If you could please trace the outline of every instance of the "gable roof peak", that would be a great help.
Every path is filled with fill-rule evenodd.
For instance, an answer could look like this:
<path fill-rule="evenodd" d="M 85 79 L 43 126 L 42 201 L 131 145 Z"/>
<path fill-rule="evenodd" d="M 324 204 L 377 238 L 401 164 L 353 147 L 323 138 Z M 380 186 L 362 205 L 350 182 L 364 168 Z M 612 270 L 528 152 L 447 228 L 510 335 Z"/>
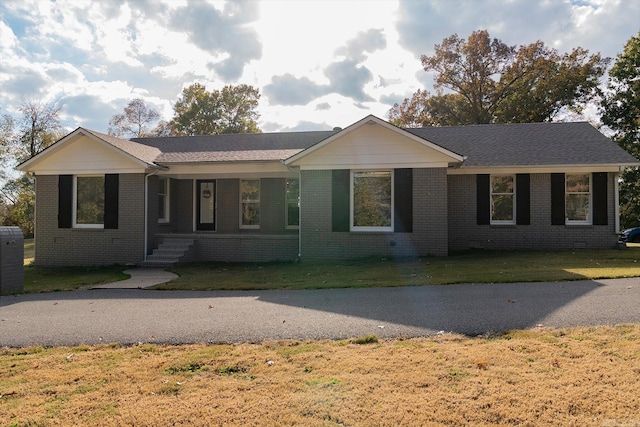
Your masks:
<path fill-rule="evenodd" d="M 292 165 L 299 160 L 313 153 L 319 149 L 348 134 L 364 126 L 368 126 L 379 125 L 393 132 L 397 133 L 431 148 L 452 158 L 452 162 L 462 162 L 465 157 L 457 152 L 451 150 L 421 136 L 408 131 L 372 114 L 370 114 L 347 127 L 336 132 L 324 139 L 304 150 L 286 159 L 284 163 L 287 165 Z"/>

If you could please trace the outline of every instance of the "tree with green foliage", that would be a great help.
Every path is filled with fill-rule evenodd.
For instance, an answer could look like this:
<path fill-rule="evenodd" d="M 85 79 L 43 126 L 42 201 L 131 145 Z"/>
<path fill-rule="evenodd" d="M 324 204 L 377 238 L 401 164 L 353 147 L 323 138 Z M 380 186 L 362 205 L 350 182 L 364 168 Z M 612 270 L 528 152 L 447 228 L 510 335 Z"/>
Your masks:
<path fill-rule="evenodd" d="M 606 93 L 601 103 L 602 123 L 613 131 L 613 140 L 635 157 L 640 159 L 640 31 L 637 36 L 631 37 L 626 44 L 622 53 L 618 55 L 614 64 L 609 72 L 609 80 Z M 619 187 L 621 224 L 623 228 L 640 226 L 640 168 L 635 167 L 626 169 L 621 176 L 621 182 Z"/>
<path fill-rule="evenodd" d="M 174 116 L 168 127 L 178 135 L 207 135 L 231 133 L 260 133 L 256 120 L 260 115 L 254 110 L 257 108 L 260 95 L 258 90 L 251 86 L 243 84 L 236 86 L 226 85 L 220 90 L 207 91 L 204 85 L 197 82 L 183 89 L 182 95 L 174 106 Z"/>
<path fill-rule="evenodd" d="M 157 121 L 160 117 L 159 113 L 145 104 L 144 100 L 140 98 L 136 98 L 130 102 L 124 109 L 124 113 L 114 115 L 109 122 L 108 134 L 118 137 L 140 137 L 149 136 L 151 132 L 148 126 Z"/>
<path fill-rule="evenodd" d="M 13 118 L 9 114 L 5 114 L 0 117 L 0 182 L 4 181 L 7 178 L 6 171 L 9 167 L 9 161 L 12 159 L 11 146 L 10 142 L 13 136 L 14 124 Z"/>
<path fill-rule="evenodd" d="M 30 100 L 23 102 L 19 108 L 21 115 L 17 122 L 19 128 L 18 131 L 10 141 L 15 158 L 19 163 L 32 157 L 62 137 L 64 132 L 60 117 L 62 110 L 62 105 L 54 103 L 46 103 Z"/>
<path fill-rule="evenodd" d="M 554 49 L 548 48 L 540 41 L 518 48 L 510 46 L 495 38 L 491 39 L 486 30 L 474 31 L 465 41 L 455 34 L 436 44 L 433 56 L 422 55 L 421 60 L 425 72 L 436 72 L 435 88 L 437 92 L 432 94 L 425 90 L 418 90 L 413 96 L 394 106 L 389 112 L 389 118 L 392 123 L 404 127 L 498 123 L 540 122 L 549 121 L 566 109 L 578 111 L 598 93 L 599 79 L 604 75 L 608 61 L 597 54 L 590 56 L 587 50 L 576 48 L 572 52 L 561 55 Z"/>
<path fill-rule="evenodd" d="M 0 225 L 9 226 L 19 226 L 25 237 L 31 237 L 34 233 L 34 227 L 35 186 L 32 178 L 24 175 L 19 178 L 10 180 L 0 189 L 0 198 L 4 208 L 0 221 Z"/>
<path fill-rule="evenodd" d="M 17 120 L 10 116 L 5 114 L 0 121 L 0 150 L 3 169 L 8 169 L 32 157 L 62 137 L 64 131 L 61 123 L 60 116 L 63 107 L 54 103 L 44 103 L 37 101 L 29 100 L 23 102 L 19 108 L 21 115 Z M 34 229 L 35 184 L 33 178 L 25 175 L 15 179 L 3 174 L 2 178 L 6 180 L 0 189 L 0 196 L 2 207 L 1 211 L 0 224 L 19 226 L 22 230 L 25 236 L 32 236 Z"/>

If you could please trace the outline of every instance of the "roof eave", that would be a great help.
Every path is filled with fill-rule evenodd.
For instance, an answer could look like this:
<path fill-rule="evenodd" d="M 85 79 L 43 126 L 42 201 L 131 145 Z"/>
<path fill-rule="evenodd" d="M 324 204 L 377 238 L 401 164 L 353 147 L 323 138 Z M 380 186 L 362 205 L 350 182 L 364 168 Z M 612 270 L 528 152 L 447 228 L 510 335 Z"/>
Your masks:
<path fill-rule="evenodd" d="M 115 150 L 122 155 L 135 162 L 143 168 L 148 169 L 160 168 L 156 163 L 151 163 L 132 155 L 94 134 L 91 130 L 79 127 L 74 130 L 29 159 L 16 166 L 17 170 L 25 172 L 33 172 L 29 167 L 31 164 L 36 163 L 62 148 L 70 141 L 76 138 L 76 137 L 85 136 L 101 144 L 103 144 Z"/>
<path fill-rule="evenodd" d="M 640 162 L 633 164 L 626 162 L 623 163 L 608 163 L 596 164 L 592 163 L 574 164 L 540 164 L 534 165 L 530 164 L 526 165 L 519 164 L 503 165 L 467 165 L 463 164 L 458 167 L 449 169 L 449 173 L 454 174 L 494 173 L 500 174 L 501 173 L 555 173 L 577 171 L 617 172 L 622 170 L 627 167 L 635 167 L 640 166 Z"/>
<path fill-rule="evenodd" d="M 16 169 L 23 172 L 32 172 L 28 168 L 28 166 L 35 162 L 39 162 L 42 157 L 47 156 L 56 151 L 62 146 L 64 145 L 65 141 L 70 139 L 82 129 L 80 126 L 73 131 L 61 138 L 38 153 L 32 157 L 24 161 L 16 166 Z"/>
<path fill-rule="evenodd" d="M 219 164 L 234 164 L 257 163 L 277 163 L 282 164 L 284 161 L 284 159 L 266 159 L 264 160 L 231 160 L 215 161 L 217 160 L 209 161 L 192 161 L 172 162 L 168 162 L 164 161 L 156 162 L 157 165 L 165 168 L 169 168 L 170 166 L 187 165 L 199 165 L 208 164 L 212 165 Z"/>
<path fill-rule="evenodd" d="M 92 131 L 81 127 L 82 128 L 78 128 L 80 131 L 80 135 L 84 135 L 110 147 L 111 147 L 123 155 L 143 166 L 152 168 L 158 165 L 155 162 L 151 163 L 138 157 L 133 155 L 101 138 Z M 132 142 L 136 144 L 140 144 L 131 140 L 126 142 Z M 159 149 L 158 152 L 161 153 Z"/>
<path fill-rule="evenodd" d="M 413 140 L 426 145 L 450 157 L 455 161 L 459 162 L 463 162 L 465 158 L 464 156 L 447 149 L 426 139 L 405 130 L 375 116 L 370 114 L 364 118 L 337 132 L 320 141 L 312 146 L 284 160 L 286 166 L 295 166 L 293 163 L 309 155 L 319 149 L 329 144 L 333 141 L 349 133 L 362 126 L 377 124 L 395 132 L 399 133 Z"/>

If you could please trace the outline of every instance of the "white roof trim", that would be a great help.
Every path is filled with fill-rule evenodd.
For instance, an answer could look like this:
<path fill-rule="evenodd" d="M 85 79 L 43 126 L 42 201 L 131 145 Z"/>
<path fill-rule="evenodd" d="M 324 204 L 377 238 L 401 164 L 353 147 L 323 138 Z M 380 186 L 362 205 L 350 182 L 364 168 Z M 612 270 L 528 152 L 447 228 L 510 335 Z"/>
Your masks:
<path fill-rule="evenodd" d="M 349 133 L 362 126 L 377 124 L 430 148 L 452 158 L 452 161 L 463 162 L 465 157 L 427 140 L 395 126 L 373 115 L 369 115 L 359 121 L 334 134 L 322 141 L 290 157 L 284 161 L 285 165 L 291 166 L 295 166 L 295 162 L 305 157 Z"/>
<path fill-rule="evenodd" d="M 446 171 L 448 175 L 486 174 L 506 174 L 529 173 L 533 174 L 550 173 L 559 173 L 574 172 L 578 173 L 597 172 L 619 172 L 624 165 L 618 164 L 568 164 L 566 165 L 523 165 L 501 166 L 478 166 L 450 168 Z"/>

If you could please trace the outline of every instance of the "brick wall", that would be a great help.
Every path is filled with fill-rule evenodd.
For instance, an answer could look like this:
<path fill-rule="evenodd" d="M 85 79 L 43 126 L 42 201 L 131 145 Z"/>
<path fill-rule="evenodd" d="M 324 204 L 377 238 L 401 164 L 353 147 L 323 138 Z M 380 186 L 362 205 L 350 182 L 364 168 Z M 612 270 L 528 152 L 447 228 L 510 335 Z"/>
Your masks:
<path fill-rule="evenodd" d="M 413 169 L 413 233 L 379 232 L 332 232 L 332 174 L 331 170 L 302 171 L 301 188 L 301 229 L 302 259 L 325 259 L 356 258 L 374 256 L 405 257 L 435 255 L 444 255 L 448 254 L 447 213 L 447 184 L 446 169 Z"/>
<path fill-rule="evenodd" d="M 614 246 L 617 239 L 615 232 L 615 207 L 613 174 L 609 174 L 607 187 L 608 197 L 608 214 L 609 224 L 605 226 L 597 225 L 581 226 L 551 225 L 551 174 L 530 174 L 530 208 L 531 218 L 530 225 L 476 225 L 476 175 L 452 175 L 448 176 L 449 202 L 449 249 L 453 251 L 466 250 L 472 248 L 480 248 L 500 250 L 539 250 L 546 249 L 555 250 L 577 248 L 609 248 Z"/>
<path fill-rule="evenodd" d="M 144 245 L 144 174 L 121 174 L 119 182 L 119 222 L 118 229 L 59 229 L 57 221 L 58 207 L 58 176 L 41 175 L 36 178 L 36 209 L 35 264 L 46 266 L 66 266 L 137 263 L 143 259 Z"/>
<path fill-rule="evenodd" d="M 175 215 L 171 220 L 174 232 L 193 232 L 193 227 L 194 203 L 193 199 L 194 195 L 194 182 L 191 180 L 172 180 L 171 196 L 172 215 L 175 211 Z"/>
<path fill-rule="evenodd" d="M 239 179 L 219 179 L 217 182 L 217 231 L 220 233 L 238 233 L 239 227 Z"/>
<path fill-rule="evenodd" d="M 199 234 L 196 241 L 192 260 L 197 261 L 244 262 L 294 261 L 298 255 L 298 235 L 222 234 Z"/>
<path fill-rule="evenodd" d="M 263 178 L 261 181 L 261 221 L 260 232 L 266 234 L 281 233 L 285 232 L 286 223 L 285 212 L 285 184 L 286 180 L 283 178 Z"/>

